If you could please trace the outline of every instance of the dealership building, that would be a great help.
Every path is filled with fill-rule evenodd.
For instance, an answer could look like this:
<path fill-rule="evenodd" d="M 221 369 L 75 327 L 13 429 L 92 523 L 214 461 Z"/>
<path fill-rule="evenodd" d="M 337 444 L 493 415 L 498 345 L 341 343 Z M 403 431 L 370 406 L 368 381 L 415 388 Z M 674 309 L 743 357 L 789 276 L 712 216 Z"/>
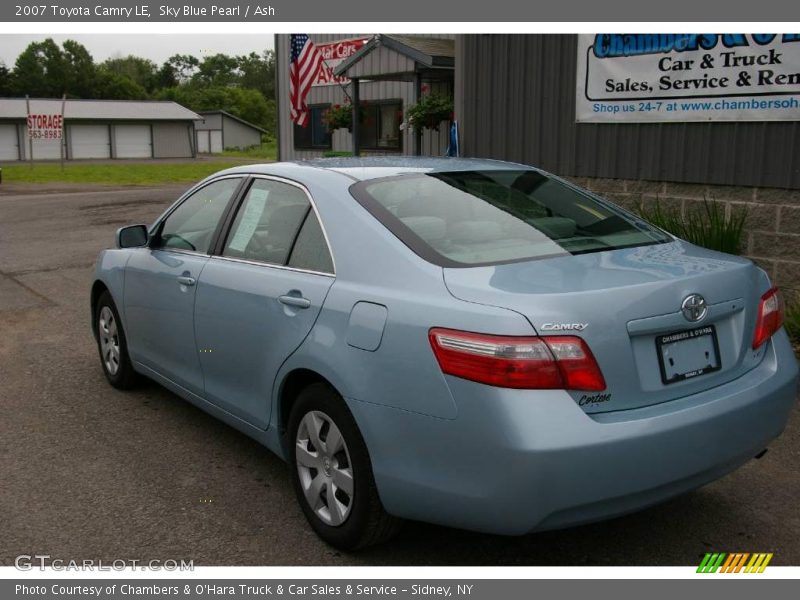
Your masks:
<path fill-rule="evenodd" d="M 743 253 L 757 261 L 781 287 L 800 291 L 800 36 L 794 34 L 666 35 L 605 34 L 601 35 L 461 35 L 451 36 L 309 35 L 321 47 L 327 63 L 306 99 L 312 113 L 310 127 L 295 126 L 289 119 L 289 35 L 276 35 L 280 159 L 316 157 L 357 147 L 361 155 L 416 154 L 441 156 L 447 149 L 449 121 L 419 135 L 404 127 L 405 111 L 424 93 L 452 94 L 461 155 L 507 160 L 533 165 L 570 179 L 626 207 L 659 203 L 689 213 L 703 209 L 704 198 L 723 201 L 727 211 L 747 208 Z M 326 109 L 354 97 L 367 101 L 367 110 L 362 110 L 358 138 L 345 128 L 328 133 L 323 120 Z"/>
<path fill-rule="evenodd" d="M 195 123 L 202 121 L 202 117 L 189 109 L 171 101 L 132 101 L 49 99 L 0 98 L 0 162 L 32 160 L 112 159 L 189 158 L 197 155 Z M 46 118 L 43 123 L 36 123 L 37 130 L 43 134 L 34 138 L 28 135 L 28 115 L 38 115 Z M 54 127 L 47 119 L 59 121 L 63 114 L 63 127 Z"/>

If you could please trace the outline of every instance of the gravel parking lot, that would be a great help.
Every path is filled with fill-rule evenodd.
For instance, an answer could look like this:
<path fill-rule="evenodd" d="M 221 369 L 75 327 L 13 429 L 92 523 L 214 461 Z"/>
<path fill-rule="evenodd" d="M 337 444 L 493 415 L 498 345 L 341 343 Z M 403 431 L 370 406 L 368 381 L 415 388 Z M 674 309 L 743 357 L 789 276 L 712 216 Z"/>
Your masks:
<path fill-rule="evenodd" d="M 774 552 L 773 565 L 800 565 L 800 419 L 796 409 L 786 431 L 762 460 L 755 460 L 733 474 L 694 493 L 640 513 L 594 525 L 515 538 L 487 536 L 410 522 L 396 541 L 353 555 L 340 553 L 320 542 L 307 526 L 293 495 L 286 466 L 266 449 L 152 383 L 126 394 L 111 388 L 103 377 L 89 326 L 88 295 L 96 252 L 112 243 L 114 230 L 124 224 L 152 221 L 185 187 L 84 189 L 54 185 L 40 188 L 0 186 L 0 519 L 0 564 L 10 565 L 19 554 L 46 554 L 66 560 L 99 559 L 193 559 L 196 565 L 306 565 L 329 564 L 390 565 L 696 565 L 706 551 Z"/>

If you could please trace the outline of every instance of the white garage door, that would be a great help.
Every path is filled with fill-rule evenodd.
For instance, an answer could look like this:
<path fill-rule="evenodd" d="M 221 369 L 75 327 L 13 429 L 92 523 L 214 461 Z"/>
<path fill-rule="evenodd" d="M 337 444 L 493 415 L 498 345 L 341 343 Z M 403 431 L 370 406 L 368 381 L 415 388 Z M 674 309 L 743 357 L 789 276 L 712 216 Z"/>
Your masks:
<path fill-rule="evenodd" d="M 221 130 L 210 130 L 210 149 L 212 153 L 219 153 L 223 151 L 222 132 Z"/>
<path fill-rule="evenodd" d="M 35 160 L 58 160 L 62 158 L 62 154 L 61 147 L 63 139 L 34 139 L 32 142 L 32 155 Z"/>
<path fill-rule="evenodd" d="M 205 153 L 209 153 L 209 132 L 206 130 L 199 130 L 196 132 L 197 140 L 197 152 L 205 154 Z"/>
<path fill-rule="evenodd" d="M 121 158 L 148 158 L 152 157 L 152 151 L 151 130 L 149 125 L 116 125 L 115 129 L 116 157 Z"/>
<path fill-rule="evenodd" d="M 19 150 L 16 125 L 10 124 L 0 124 L 0 160 L 19 160 Z"/>
<path fill-rule="evenodd" d="M 71 125 L 68 129 L 68 133 L 72 151 L 72 158 L 79 159 L 102 158 L 110 158 L 110 142 L 109 129 L 107 125 Z"/>

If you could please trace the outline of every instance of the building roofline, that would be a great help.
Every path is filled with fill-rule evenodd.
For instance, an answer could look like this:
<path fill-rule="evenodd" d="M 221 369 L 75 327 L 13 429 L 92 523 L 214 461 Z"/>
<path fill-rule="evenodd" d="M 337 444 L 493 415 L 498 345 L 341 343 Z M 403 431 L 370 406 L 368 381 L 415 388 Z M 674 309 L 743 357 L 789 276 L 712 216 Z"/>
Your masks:
<path fill-rule="evenodd" d="M 360 61 L 377 47 L 382 46 L 395 51 L 428 68 L 454 68 L 455 64 L 454 57 L 439 56 L 428 54 L 406 44 L 402 40 L 387 34 L 376 34 L 358 51 L 334 67 L 333 71 L 336 76 L 345 75 L 347 70 Z"/>

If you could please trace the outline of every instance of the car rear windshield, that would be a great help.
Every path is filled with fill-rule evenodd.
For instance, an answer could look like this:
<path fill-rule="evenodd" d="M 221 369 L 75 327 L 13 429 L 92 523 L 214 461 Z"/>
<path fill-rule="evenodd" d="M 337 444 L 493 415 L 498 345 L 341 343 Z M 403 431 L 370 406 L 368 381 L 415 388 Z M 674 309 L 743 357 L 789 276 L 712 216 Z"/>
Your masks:
<path fill-rule="evenodd" d="M 630 214 L 554 178 L 533 170 L 485 170 L 479 171 L 416 173 L 359 182 L 350 188 L 353 196 L 400 239 L 420 256 L 440 266 L 473 266 L 506 263 L 556 256 L 594 252 L 661 243 L 671 241 L 667 235 Z"/>

